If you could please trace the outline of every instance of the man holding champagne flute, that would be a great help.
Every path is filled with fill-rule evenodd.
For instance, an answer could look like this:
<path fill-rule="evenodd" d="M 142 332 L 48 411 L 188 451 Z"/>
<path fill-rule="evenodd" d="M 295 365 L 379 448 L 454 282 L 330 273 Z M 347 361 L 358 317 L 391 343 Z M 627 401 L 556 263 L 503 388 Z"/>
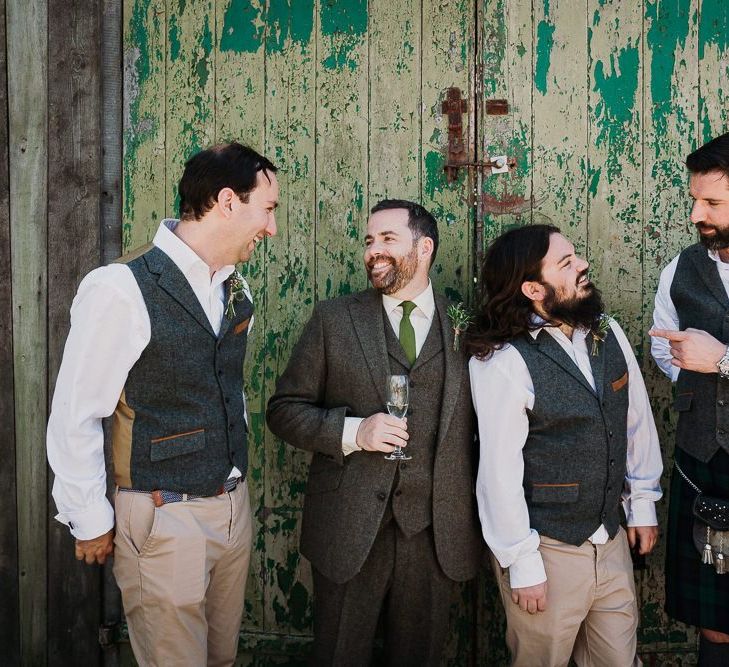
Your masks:
<path fill-rule="evenodd" d="M 437 665 L 448 633 L 448 611 L 459 582 L 475 577 L 482 545 L 477 522 L 474 491 L 475 467 L 474 420 L 466 358 L 454 340 L 454 328 L 447 315 L 448 300 L 434 292 L 428 275 L 439 244 L 435 218 L 419 204 L 401 200 L 383 200 L 372 209 L 365 240 L 364 263 L 372 289 L 317 304 L 268 405 L 267 419 L 271 431 L 295 447 L 313 452 L 304 505 L 301 551 L 312 563 L 314 584 L 314 665 L 370 665 L 377 621 L 383 614 L 385 663 L 391 665 Z"/>

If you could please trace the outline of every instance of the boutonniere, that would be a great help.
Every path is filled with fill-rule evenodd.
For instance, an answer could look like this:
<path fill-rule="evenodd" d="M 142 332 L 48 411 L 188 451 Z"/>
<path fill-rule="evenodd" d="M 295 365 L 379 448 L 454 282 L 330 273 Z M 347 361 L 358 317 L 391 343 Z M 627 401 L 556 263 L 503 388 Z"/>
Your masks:
<path fill-rule="evenodd" d="M 225 311 L 225 315 L 228 319 L 232 319 L 235 315 L 235 302 L 244 300 L 246 297 L 245 289 L 246 285 L 244 278 L 236 269 L 227 280 L 228 292 L 228 296 Z"/>
<path fill-rule="evenodd" d="M 610 326 L 611 316 L 607 314 L 602 314 L 591 330 L 592 338 L 591 356 L 597 356 L 600 343 L 605 341 Z"/>
<path fill-rule="evenodd" d="M 472 316 L 468 309 L 464 307 L 463 302 L 450 305 L 447 310 L 447 314 L 451 322 L 454 333 L 453 350 L 458 352 L 461 333 L 466 331 L 472 320 Z"/>

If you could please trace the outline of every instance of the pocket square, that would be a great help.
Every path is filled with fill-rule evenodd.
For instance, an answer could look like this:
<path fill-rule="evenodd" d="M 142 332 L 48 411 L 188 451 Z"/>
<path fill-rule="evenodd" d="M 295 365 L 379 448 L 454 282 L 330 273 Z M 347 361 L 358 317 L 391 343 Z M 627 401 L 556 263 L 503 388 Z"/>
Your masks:
<path fill-rule="evenodd" d="M 611 385 L 614 392 L 616 392 L 620 390 L 627 384 L 628 380 L 628 373 L 627 371 L 623 376 L 616 380 L 611 382 Z"/>

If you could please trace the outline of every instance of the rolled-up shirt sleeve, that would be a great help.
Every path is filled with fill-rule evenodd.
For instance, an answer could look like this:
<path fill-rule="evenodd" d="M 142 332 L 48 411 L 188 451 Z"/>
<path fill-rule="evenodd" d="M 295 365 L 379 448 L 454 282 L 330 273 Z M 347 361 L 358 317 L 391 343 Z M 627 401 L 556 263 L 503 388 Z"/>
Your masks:
<path fill-rule="evenodd" d="M 473 402 L 477 414 L 480 443 L 480 458 L 476 489 L 478 508 L 484 538 L 500 565 L 509 569 L 511 588 L 520 588 L 539 584 L 547 579 L 541 555 L 538 550 L 540 542 L 539 534 L 531 528 L 523 487 L 524 467 L 523 450 L 529 431 L 529 423 L 526 410 L 533 404 L 533 392 L 528 391 L 531 382 L 526 365 L 517 351 L 508 345 L 485 361 L 472 358 L 469 364 Z"/>
<path fill-rule="evenodd" d="M 677 312 L 670 295 L 670 291 L 678 261 L 678 255 L 661 273 L 658 289 L 656 293 L 653 317 L 653 329 L 679 330 L 680 326 Z M 659 337 L 651 337 L 651 353 L 660 370 L 674 382 L 677 380 L 680 371 L 679 367 L 672 365 L 672 355 L 670 351 L 670 343 L 667 339 Z"/>
<path fill-rule="evenodd" d="M 47 432 L 47 456 L 55 476 L 52 492 L 58 511 L 56 519 L 68 526 L 77 539 L 90 539 L 108 532 L 114 525 L 113 509 L 106 497 L 106 478 L 102 419 L 113 413 L 125 384 L 128 373 L 150 340 L 150 324 L 142 296 L 131 272 L 126 265 L 111 265 L 93 271 L 82 281 L 71 308 L 71 326 L 54 392 Z"/>

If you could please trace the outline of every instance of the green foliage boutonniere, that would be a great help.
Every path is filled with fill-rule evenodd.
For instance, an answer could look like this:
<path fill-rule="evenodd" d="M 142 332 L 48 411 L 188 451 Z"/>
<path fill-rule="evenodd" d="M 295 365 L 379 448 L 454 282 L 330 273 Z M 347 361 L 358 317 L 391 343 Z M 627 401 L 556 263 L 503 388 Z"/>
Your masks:
<path fill-rule="evenodd" d="M 607 314 L 602 314 L 591 330 L 592 337 L 591 356 L 598 356 L 599 344 L 605 340 L 610 326 L 611 317 Z"/>
<path fill-rule="evenodd" d="M 448 307 L 447 314 L 451 321 L 454 333 L 453 350 L 459 351 L 460 335 L 465 332 L 472 320 L 472 316 L 468 309 L 464 307 L 463 302 L 457 304 L 453 304 Z"/>
<path fill-rule="evenodd" d="M 225 311 L 225 315 L 228 319 L 232 319 L 235 315 L 235 302 L 244 300 L 246 296 L 245 290 L 246 286 L 245 280 L 238 270 L 234 270 L 234 271 L 227 280 L 228 292 L 228 296 Z"/>

